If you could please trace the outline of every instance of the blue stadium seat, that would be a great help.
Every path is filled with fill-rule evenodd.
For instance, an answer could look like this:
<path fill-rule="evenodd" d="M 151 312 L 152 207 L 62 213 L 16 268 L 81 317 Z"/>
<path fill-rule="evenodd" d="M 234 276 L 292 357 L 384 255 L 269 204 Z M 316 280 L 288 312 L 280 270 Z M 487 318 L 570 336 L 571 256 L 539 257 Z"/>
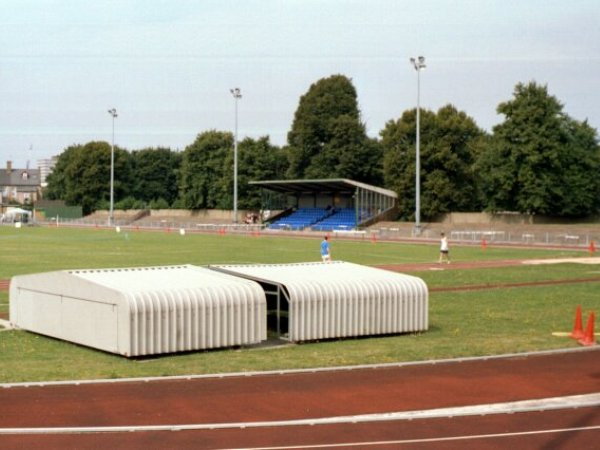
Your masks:
<path fill-rule="evenodd" d="M 357 226 L 356 219 L 356 211 L 352 208 L 345 208 L 343 209 L 335 210 L 333 214 L 314 224 L 311 228 L 316 231 L 354 230 Z"/>
<path fill-rule="evenodd" d="M 300 230 L 309 227 L 313 224 L 318 222 L 329 215 L 331 212 L 322 208 L 300 208 L 290 214 L 275 221 L 270 224 L 268 228 L 275 229 L 283 229 Z"/>

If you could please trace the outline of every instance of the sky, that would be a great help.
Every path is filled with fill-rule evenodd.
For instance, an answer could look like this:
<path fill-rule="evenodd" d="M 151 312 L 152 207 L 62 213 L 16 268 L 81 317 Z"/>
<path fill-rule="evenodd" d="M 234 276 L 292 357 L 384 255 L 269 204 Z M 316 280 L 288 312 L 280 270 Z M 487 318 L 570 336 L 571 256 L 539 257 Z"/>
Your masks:
<path fill-rule="evenodd" d="M 243 96 L 238 101 L 238 138 L 269 136 L 274 145 L 284 145 L 301 96 L 318 80 L 337 73 L 350 77 L 357 91 L 360 111 L 369 135 L 376 138 L 389 120 L 397 120 L 404 111 L 417 107 L 417 73 L 409 61 L 410 57 L 425 56 L 427 68 L 420 72 L 420 106 L 434 111 L 450 103 L 473 118 L 480 127 L 489 131 L 504 118 L 496 113 L 497 104 L 512 99 L 516 83 L 534 81 L 542 85 L 565 106 L 563 111 L 575 120 L 587 120 L 592 127 L 600 129 L 600 2 L 595 0 L 201 0 L 0 0 L 0 167 L 13 160 L 13 167 L 36 167 L 38 160 L 60 154 L 68 146 L 96 140 L 112 142 L 113 119 L 108 110 L 116 107 L 114 143 L 128 150 L 156 147 L 184 150 L 202 131 L 235 131 L 235 101 L 229 89 L 239 87 Z"/>

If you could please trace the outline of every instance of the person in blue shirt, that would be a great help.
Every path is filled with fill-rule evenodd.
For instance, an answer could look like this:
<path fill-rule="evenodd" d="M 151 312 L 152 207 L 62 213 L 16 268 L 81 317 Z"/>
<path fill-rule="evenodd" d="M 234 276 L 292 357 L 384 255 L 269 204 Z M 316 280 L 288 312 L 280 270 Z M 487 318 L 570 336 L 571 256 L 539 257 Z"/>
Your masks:
<path fill-rule="evenodd" d="M 326 235 L 321 243 L 321 253 L 322 261 L 325 262 L 330 262 L 331 260 L 331 252 L 328 235 L 327 237 Z"/>

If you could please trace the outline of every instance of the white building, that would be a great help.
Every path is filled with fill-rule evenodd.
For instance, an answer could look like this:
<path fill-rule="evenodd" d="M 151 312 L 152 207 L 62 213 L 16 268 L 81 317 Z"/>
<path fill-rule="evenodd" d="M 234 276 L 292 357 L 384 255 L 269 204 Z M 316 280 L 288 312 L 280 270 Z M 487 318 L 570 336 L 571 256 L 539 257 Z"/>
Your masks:
<path fill-rule="evenodd" d="M 58 160 L 58 156 L 54 156 L 48 159 L 41 159 L 37 161 L 38 167 L 40 173 L 41 185 L 42 187 L 46 187 L 47 183 L 46 179 L 52 172 Z"/>

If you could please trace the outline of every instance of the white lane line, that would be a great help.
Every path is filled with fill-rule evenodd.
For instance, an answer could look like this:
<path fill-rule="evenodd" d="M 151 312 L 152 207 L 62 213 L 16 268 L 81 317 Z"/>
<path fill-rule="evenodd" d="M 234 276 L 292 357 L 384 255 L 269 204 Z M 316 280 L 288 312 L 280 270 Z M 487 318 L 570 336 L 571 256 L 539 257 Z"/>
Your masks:
<path fill-rule="evenodd" d="M 491 404 L 424 410 L 345 416 L 275 421 L 217 423 L 205 424 L 136 425 L 114 426 L 84 427 L 39 427 L 17 428 L 0 428 L 0 434 L 63 434 L 86 433 L 108 433 L 165 431 L 236 429 L 270 427 L 284 427 L 341 424 L 423 419 L 477 415 L 502 414 L 521 412 L 579 408 L 584 407 L 600 406 L 600 393 L 591 394 Z"/>
<path fill-rule="evenodd" d="M 416 366 L 434 366 L 467 362 L 486 361 L 554 355 L 594 351 L 600 351 L 600 347 L 594 346 L 578 347 L 563 349 L 545 350 L 532 352 L 512 353 L 497 355 L 471 357 L 453 358 L 434 360 L 399 362 L 364 365 L 342 366 L 298 369 L 287 369 L 257 372 L 238 372 L 214 374 L 190 375 L 179 375 L 159 377 L 144 377 L 109 379 L 74 380 L 28 382 L 0 383 L 0 388 L 20 388 L 71 385 L 105 384 L 151 382 L 212 379 L 245 378 L 260 376 L 338 372 L 372 369 L 398 368 Z"/>
<path fill-rule="evenodd" d="M 243 450 L 289 450 L 319 448 L 333 448 L 374 446 L 425 443 L 432 443 L 454 441 L 482 439 L 495 439 L 509 437 L 562 433 L 586 431 L 600 430 L 600 425 L 594 426 L 566 428 L 517 432 L 512 432 L 492 434 L 468 435 L 433 438 L 379 441 L 329 444 L 291 446 L 263 447 L 244 447 Z"/>

